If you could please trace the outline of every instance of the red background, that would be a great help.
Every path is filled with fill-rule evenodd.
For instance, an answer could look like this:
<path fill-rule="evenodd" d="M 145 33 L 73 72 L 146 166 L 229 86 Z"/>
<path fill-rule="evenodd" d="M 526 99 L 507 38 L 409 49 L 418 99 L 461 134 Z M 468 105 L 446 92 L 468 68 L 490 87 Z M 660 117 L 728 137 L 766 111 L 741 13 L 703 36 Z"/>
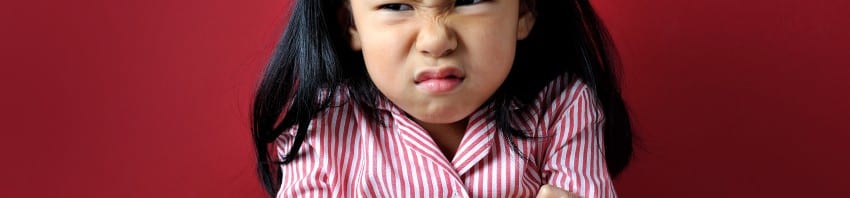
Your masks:
<path fill-rule="evenodd" d="M 131 1 L 85 0 L 72 1 L 44 0 L 36 1 L 7 1 L 0 4 L 0 84 L 2 177 L 1 197 L 263 197 L 255 177 L 248 125 L 248 104 L 262 67 L 284 23 L 287 1 L 184 0 L 180 1 L 161 0 Z M 616 186 L 622 197 L 850 197 L 849 185 L 850 91 L 850 1 L 730 0 L 595 0 L 598 10 L 609 26 L 623 56 L 625 95 L 631 105 L 642 144 L 636 159 Z"/>

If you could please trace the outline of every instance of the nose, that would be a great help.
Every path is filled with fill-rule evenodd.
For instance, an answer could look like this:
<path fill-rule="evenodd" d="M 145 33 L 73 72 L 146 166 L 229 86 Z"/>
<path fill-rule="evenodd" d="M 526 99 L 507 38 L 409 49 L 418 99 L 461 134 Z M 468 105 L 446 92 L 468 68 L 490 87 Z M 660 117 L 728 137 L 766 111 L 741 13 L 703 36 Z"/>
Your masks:
<path fill-rule="evenodd" d="M 454 52 L 457 47 L 457 43 L 456 36 L 453 30 L 448 26 L 444 20 L 436 19 L 431 19 L 423 25 L 418 34 L 415 46 L 419 52 L 427 56 L 436 58 L 446 56 Z"/>

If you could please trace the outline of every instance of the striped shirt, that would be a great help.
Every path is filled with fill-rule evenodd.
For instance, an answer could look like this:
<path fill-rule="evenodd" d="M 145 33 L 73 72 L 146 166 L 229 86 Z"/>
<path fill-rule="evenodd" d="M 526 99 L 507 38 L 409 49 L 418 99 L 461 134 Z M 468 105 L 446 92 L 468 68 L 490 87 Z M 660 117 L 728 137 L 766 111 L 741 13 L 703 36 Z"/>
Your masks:
<path fill-rule="evenodd" d="M 497 131 L 495 123 L 490 116 L 492 108 L 481 108 L 470 115 L 466 131 L 453 159 L 447 159 L 433 140 L 424 129 L 406 116 L 403 111 L 384 99 L 380 108 L 386 125 L 370 122 L 356 104 L 341 96 L 336 97 L 332 106 L 313 119 L 308 129 L 309 133 L 296 159 L 285 165 L 281 165 L 282 183 L 277 197 L 523 197 L 534 197 L 543 184 L 550 184 L 587 198 L 598 197 L 616 197 L 612 182 L 605 166 L 601 133 L 603 117 L 592 92 L 581 80 L 559 77 L 552 82 L 538 94 L 537 99 L 523 112 L 514 112 L 512 123 L 514 127 L 541 138 L 516 141 L 518 148 L 528 159 L 522 159 L 511 149 L 503 134 Z M 285 155 L 294 139 L 295 128 L 284 132 L 275 142 L 278 158 Z"/>

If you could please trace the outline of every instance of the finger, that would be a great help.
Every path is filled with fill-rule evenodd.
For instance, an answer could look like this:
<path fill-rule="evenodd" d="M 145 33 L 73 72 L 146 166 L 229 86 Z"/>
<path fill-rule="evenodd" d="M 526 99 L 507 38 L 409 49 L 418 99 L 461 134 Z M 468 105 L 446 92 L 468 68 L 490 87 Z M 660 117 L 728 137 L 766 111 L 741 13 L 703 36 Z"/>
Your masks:
<path fill-rule="evenodd" d="M 546 184 L 546 185 L 541 186 L 540 190 L 539 190 L 537 198 L 579 198 L 581 197 L 577 195 L 560 188 L 550 185 Z"/>

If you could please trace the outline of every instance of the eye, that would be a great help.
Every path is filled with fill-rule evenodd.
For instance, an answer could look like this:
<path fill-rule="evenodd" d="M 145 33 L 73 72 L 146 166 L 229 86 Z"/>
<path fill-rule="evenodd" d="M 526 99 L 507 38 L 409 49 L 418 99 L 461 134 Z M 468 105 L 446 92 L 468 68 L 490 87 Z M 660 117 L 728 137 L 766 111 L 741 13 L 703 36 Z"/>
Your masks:
<path fill-rule="evenodd" d="M 408 11 L 413 9 L 412 6 L 411 6 L 407 4 L 384 4 L 379 7 L 379 9 L 385 9 L 395 11 Z"/>
<path fill-rule="evenodd" d="M 455 2 L 455 6 L 462 6 L 476 4 L 481 2 L 485 0 L 456 0 Z"/>

